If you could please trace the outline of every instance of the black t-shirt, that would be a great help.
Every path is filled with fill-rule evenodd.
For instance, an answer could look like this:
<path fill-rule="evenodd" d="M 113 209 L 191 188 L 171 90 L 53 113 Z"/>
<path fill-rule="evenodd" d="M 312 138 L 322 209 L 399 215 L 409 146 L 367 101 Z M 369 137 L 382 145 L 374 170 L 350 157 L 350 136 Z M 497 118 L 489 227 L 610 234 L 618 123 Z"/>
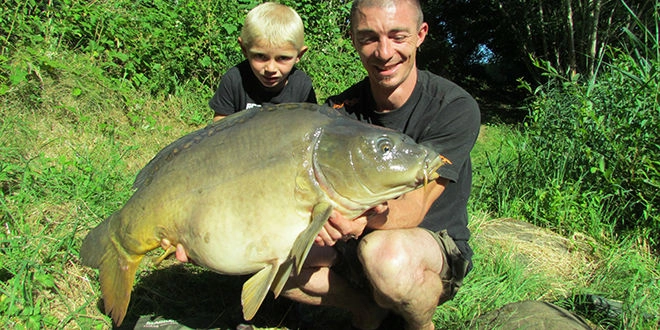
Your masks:
<path fill-rule="evenodd" d="M 470 262 L 473 253 L 467 242 L 471 234 L 467 226 L 467 204 L 471 187 L 472 175 L 470 152 L 478 136 L 480 125 L 480 110 L 473 97 L 455 83 L 427 71 L 418 71 L 418 80 L 413 92 L 408 100 L 401 108 L 385 113 L 377 113 L 376 108 L 367 77 L 339 95 L 330 97 L 326 103 L 361 121 L 394 129 L 410 136 L 418 143 L 427 145 L 452 162 L 439 168 L 438 174 L 449 181 L 440 197 L 434 202 L 420 226 L 436 232 L 445 229 L 455 241 L 464 258 Z"/>
<path fill-rule="evenodd" d="M 281 103 L 302 102 L 317 103 L 316 96 L 312 84 L 312 79 L 299 69 L 293 68 L 288 77 L 287 83 L 281 91 L 275 92 L 268 91 L 257 79 L 251 69 L 247 60 L 246 60 L 229 69 L 222 78 L 219 86 L 214 95 L 209 101 L 209 105 L 217 115 L 229 115 L 242 110 L 268 103 L 278 104 Z"/>

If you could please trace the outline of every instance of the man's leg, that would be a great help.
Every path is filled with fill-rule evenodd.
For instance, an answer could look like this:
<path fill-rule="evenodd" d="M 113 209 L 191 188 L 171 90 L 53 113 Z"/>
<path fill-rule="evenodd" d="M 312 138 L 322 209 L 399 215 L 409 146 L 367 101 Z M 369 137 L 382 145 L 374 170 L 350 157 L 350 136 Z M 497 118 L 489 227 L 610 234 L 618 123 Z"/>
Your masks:
<path fill-rule="evenodd" d="M 359 258 L 363 265 L 367 276 L 374 288 L 374 298 L 379 305 L 394 311 L 405 319 L 408 329 L 435 329 L 432 319 L 437 306 L 444 293 L 443 280 L 439 274 L 447 272 L 445 256 L 443 249 L 429 231 L 418 228 L 407 229 L 374 231 L 362 239 L 358 251 Z"/>
<path fill-rule="evenodd" d="M 378 327 L 388 312 L 376 305 L 367 292 L 358 291 L 351 287 L 346 280 L 333 272 L 329 267 L 335 262 L 336 252 L 332 247 L 321 247 L 313 246 L 299 275 L 293 277 L 287 282 L 282 295 L 290 299 L 304 304 L 332 306 L 341 308 L 351 312 L 353 325 L 361 329 L 370 330 Z"/>

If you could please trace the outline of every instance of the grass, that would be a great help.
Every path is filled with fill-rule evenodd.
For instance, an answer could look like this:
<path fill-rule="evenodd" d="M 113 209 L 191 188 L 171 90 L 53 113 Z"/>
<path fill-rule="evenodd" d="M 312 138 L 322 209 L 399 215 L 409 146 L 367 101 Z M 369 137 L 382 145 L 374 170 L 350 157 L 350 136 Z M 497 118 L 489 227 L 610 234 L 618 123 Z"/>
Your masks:
<path fill-rule="evenodd" d="M 88 231 L 125 202 L 131 194 L 130 187 L 137 172 L 161 148 L 178 137 L 204 125 L 211 115 L 206 104 L 209 91 L 186 85 L 176 97 L 160 98 L 142 94 L 116 81 L 109 80 L 83 58 L 70 53 L 46 58 L 43 54 L 15 54 L 11 67 L 23 68 L 26 77 L 14 81 L 0 97 L 0 328 L 92 329 L 112 328 L 111 320 L 99 310 L 99 287 L 96 272 L 81 265 L 78 256 L 81 240 Z M 610 228 L 589 214 L 597 205 L 585 205 L 583 214 L 569 214 L 566 218 L 588 217 L 592 223 L 586 232 L 564 233 L 567 245 L 584 247 L 562 255 L 544 245 L 524 245 L 530 242 L 489 235 L 487 230 L 499 222 L 484 210 L 494 206 L 505 216 L 516 217 L 520 201 L 506 199 L 515 192 L 503 189 L 487 191 L 474 189 L 471 228 L 474 234 L 475 268 L 454 300 L 438 308 L 435 319 L 438 328 L 461 328 L 469 326 L 478 315 L 516 301 L 537 300 L 556 302 L 569 309 L 579 311 L 571 298 L 586 293 L 597 294 L 623 302 L 623 316 L 613 321 L 586 314 L 592 322 L 616 328 L 644 329 L 658 328 L 660 300 L 658 256 L 653 254 L 647 240 L 616 237 Z M 134 322 L 139 315 L 154 314 L 180 320 L 195 314 L 187 325 L 229 328 L 240 322 L 239 294 L 242 277 L 223 277 L 193 266 L 168 262 L 156 269 L 146 264 L 140 270 L 127 320 Z M 475 186 L 494 178 L 508 180 L 506 168 L 514 166 L 517 156 L 513 149 L 521 134 L 509 125 L 485 125 L 474 152 Z M 263 327 L 292 325 L 292 304 L 283 299 L 268 299 L 254 323 Z M 554 236 L 550 231 L 545 231 L 534 237 Z M 559 184 L 562 178 L 551 178 L 550 184 Z M 527 199 L 540 198 L 533 192 L 528 192 Z M 49 70 L 39 71 L 45 62 Z"/>

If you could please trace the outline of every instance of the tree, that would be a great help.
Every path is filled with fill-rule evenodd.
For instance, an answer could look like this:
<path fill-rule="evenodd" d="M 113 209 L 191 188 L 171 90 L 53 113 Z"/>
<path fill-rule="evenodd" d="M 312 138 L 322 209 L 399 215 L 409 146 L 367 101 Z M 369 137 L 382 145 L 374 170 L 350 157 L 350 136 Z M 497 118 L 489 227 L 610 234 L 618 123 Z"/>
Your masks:
<path fill-rule="evenodd" d="M 648 0 L 495 0 L 486 1 L 464 0 L 429 0 L 424 4 L 427 20 L 431 26 L 431 33 L 439 32 L 445 40 L 436 40 L 425 48 L 431 54 L 441 53 L 450 58 L 441 63 L 428 60 L 429 65 L 444 65 L 440 72 L 454 72 L 468 70 L 480 58 L 476 55 L 485 47 L 494 53 L 489 60 L 519 75 L 540 79 L 532 63 L 538 59 L 546 61 L 565 74 L 580 74 L 588 77 L 594 74 L 598 63 L 609 46 L 618 46 L 628 38 L 620 38 L 626 29 L 634 30 L 635 16 L 647 26 L 654 24 L 654 5 Z"/>

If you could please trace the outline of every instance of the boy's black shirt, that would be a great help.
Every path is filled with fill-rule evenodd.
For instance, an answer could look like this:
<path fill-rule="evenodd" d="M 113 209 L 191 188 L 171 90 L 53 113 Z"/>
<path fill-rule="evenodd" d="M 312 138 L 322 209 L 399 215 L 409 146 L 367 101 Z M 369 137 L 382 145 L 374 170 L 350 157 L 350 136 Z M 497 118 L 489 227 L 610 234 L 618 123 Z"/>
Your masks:
<path fill-rule="evenodd" d="M 265 89 L 255 76 L 251 69 L 248 60 L 244 61 L 229 69 L 222 78 L 219 86 L 214 95 L 209 102 L 209 106 L 214 110 L 215 114 L 227 116 L 239 111 L 268 103 L 278 104 L 282 103 L 301 102 L 317 103 L 316 96 L 312 84 L 312 79 L 302 71 L 294 67 L 288 77 L 287 83 L 281 91 L 275 92 L 271 92 Z"/>

